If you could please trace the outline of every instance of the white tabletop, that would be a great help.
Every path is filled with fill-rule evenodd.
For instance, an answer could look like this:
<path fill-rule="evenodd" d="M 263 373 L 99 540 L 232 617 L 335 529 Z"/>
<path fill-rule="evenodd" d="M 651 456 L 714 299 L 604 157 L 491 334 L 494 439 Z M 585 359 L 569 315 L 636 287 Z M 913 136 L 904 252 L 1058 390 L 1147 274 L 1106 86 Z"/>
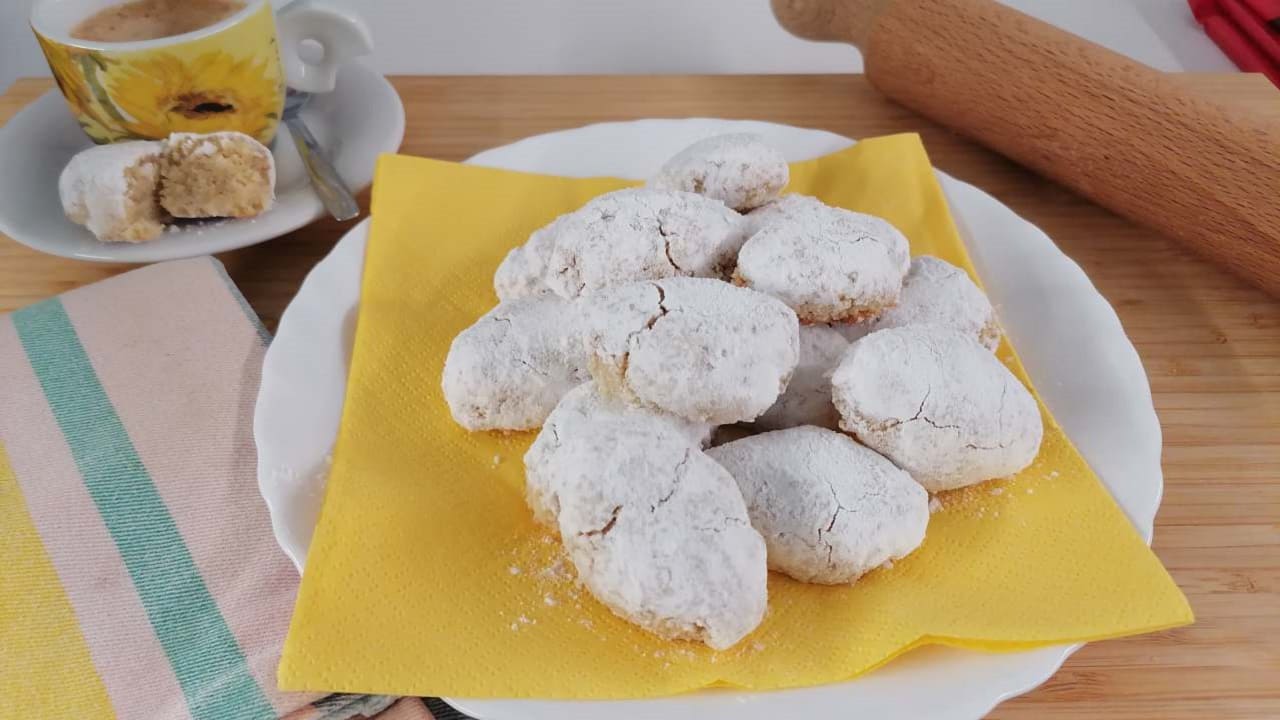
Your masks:
<path fill-rule="evenodd" d="M 370 61 L 377 70 L 389 74 L 743 73 L 860 72 L 862 65 L 857 51 L 850 46 L 811 43 L 788 36 L 774 21 L 764 0 L 467 0 L 331 0 L 358 8 L 372 27 L 377 49 Z M 1001 0 L 1013 6 L 1157 68 L 1169 71 L 1230 71 L 1234 68 L 1193 21 L 1185 0 Z M 29 1 L 0 0 L 0 89 L 19 76 L 49 74 L 26 22 Z"/>

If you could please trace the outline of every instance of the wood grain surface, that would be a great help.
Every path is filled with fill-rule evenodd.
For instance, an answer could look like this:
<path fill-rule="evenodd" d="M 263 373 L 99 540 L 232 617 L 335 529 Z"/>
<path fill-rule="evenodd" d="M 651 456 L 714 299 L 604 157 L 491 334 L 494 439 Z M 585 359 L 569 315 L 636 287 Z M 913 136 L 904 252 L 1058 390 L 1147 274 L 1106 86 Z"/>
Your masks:
<path fill-rule="evenodd" d="M 775 11 L 784 25 L 812 35 L 826 23 L 830 33 L 862 47 L 868 81 L 889 97 L 974 139 L 1134 220 L 1171 236 L 1280 298 L 1280 122 L 1235 103 L 1219 103 L 1145 65 L 992 0 L 774 0 Z"/>
<path fill-rule="evenodd" d="M 1115 307 L 1148 372 L 1164 433 L 1165 492 L 1155 531 L 1155 550 L 1190 599 L 1199 620 L 1194 626 L 1141 637 L 1087 645 L 1041 688 L 998 707 L 990 716 L 1002 720 L 1085 718 L 1187 720 L 1280 717 L 1280 303 L 1163 237 L 1140 228 L 879 96 L 861 76 L 685 76 L 677 77 L 521 77 L 395 78 L 408 113 L 404 153 L 454 160 L 530 135 L 600 121 L 656 117 L 701 116 L 769 120 L 860 137 L 903 131 L 919 131 L 937 167 L 986 190 L 1043 229 L 1078 263 Z M 351 224 L 322 221 L 287 236 L 219 257 L 271 329 L 303 277 Z M 0 312 L 127 270 L 124 265 L 98 265 L 45 256 L 0 237 Z M 1202 92 L 1268 113 L 1280 124 L 1280 94 L 1258 76 L 1179 76 Z M 0 98 L 0 123 L 49 87 L 46 81 L 21 80 Z"/>

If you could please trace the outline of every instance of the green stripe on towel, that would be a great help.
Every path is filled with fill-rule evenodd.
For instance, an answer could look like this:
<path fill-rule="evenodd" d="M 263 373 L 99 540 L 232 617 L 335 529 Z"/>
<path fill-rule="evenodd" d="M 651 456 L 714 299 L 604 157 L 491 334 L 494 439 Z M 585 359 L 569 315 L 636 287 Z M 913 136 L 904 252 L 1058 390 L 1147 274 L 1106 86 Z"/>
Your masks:
<path fill-rule="evenodd" d="M 179 532 L 94 371 L 61 302 L 56 297 L 11 314 L 22 345 L 91 496 L 120 553 L 155 632 L 183 691 L 192 717 L 196 720 L 274 720 L 276 715 L 249 670 L 241 650 L 213 600 Z"/>

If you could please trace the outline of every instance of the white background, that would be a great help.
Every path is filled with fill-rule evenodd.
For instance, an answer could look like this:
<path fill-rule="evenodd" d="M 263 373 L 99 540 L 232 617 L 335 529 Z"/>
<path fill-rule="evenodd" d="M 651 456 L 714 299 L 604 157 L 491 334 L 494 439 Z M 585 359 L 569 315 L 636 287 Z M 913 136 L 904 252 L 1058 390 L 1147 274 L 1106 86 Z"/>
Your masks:
<path fill-rule="evenodd" d="M 860 72 L 862 60 L 851 46 L 810 43 L 790 37 L 774 22 L 766 0 L 364 0 L 330 0 L 359 10 L 372 28 L 377 48 L 371 64 L 386 74 L 729 73 Z M 1030 13 L 1163 70 L 1227 71 L 1235 69 L 1198 28 L 1183 0 L 1002 0 Z M 0 0 L 0 89 L 17 77 L 49 74 L 26 22 L 31 0 Z"/>

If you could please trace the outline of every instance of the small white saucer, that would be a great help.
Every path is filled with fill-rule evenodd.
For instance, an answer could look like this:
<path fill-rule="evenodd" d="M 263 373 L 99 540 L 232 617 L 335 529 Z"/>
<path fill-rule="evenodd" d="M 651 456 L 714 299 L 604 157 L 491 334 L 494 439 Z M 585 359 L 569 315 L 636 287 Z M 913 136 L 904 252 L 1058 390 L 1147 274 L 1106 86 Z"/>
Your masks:
<path fill-rule="evenodd" d="M 92 144 L 73 119 L 57 90 L 51 90 L 0 127 L 0 232 L 40 252 L 88 261 L 146 263 L 198 256 L 247 246 L 283 235 L 325 215 L 325 210 L 310 184 L 292 140 L 283 124 L 272 147 L 277 167 L 276 202 L 272 209 L 253 219 L 213 221 L 186 226 L 146 243 L 102 243 L 86 229 L 65 219 L 58 195 L 58 176 L 72 155 Z M 395 90 L 385 78 L 365 66 L 354 63 L 341 68 L 334 92 L 315 96 L 301 116 L 327 151 L 340 174 L 355 193 L 369 186 L 378 154 L 398 150 L 405 130 L 404 108 Z"/>

